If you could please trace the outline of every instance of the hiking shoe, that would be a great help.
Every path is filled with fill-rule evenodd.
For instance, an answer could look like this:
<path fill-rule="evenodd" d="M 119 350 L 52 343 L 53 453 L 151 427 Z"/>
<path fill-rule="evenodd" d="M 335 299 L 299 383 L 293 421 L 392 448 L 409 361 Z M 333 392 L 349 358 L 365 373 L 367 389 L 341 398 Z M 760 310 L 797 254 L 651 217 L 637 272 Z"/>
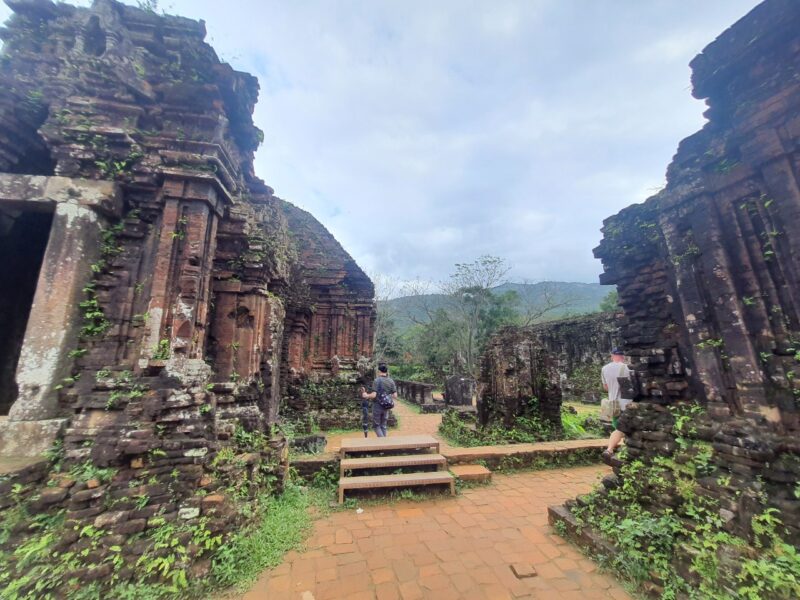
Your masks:
<path fill-rule="evenodd" d="M 613 453 L 608 450 L 604 450 L 601 456 L 604 463 L 612 467 L 612 463 Z"/>

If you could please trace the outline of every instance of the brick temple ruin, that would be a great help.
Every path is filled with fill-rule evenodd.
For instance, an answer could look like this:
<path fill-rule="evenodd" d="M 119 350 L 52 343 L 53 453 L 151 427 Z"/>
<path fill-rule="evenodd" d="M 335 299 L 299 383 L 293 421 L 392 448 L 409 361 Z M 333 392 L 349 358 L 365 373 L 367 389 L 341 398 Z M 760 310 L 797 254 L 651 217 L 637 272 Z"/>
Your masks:
<path fill-rule="evenodd" d="M 635 402 L 620 420 L 627 437 L 628 459 L 652 465 L 686 450 L 695 457 L 706 452 L 707 461 L 689 489 L 643 490 L 637 500 L 657 514 L 671 508 L 689 523 L 693 518 L 685 513 L 686 498 L 704 497 L 724 522 L 723 530 L 756 544 L 752 522 L 754 515 L 773 508 L 789 543 L 800 544 L 800 502 L 796 488 L 800 470 L 800 148 L 800 4 L 789 0 L 766 0 L 710 44 L 691 62 L 693 96 L 706 100 L 708 121 L 701 131 L 682 141 L 667 173 L 667 187 L 643 203 L 631 206 L 605 221 L 602 242 L 594 252 L 606 269 L 600 283 L 616 285 L 624 312 L 620 333 L 634 373 Z M 729 571 L 749 550 L 730 547 L 720 549 L 718 581 L 735 586 Z M 681 547 L 674 561 L 685 581 L 697 583 L 697 571 L 689 568 L 695 556 Z M 617 476 L 607 479 L 605 493 L 621 486 L 625 465 L 616 465 Z"/>
<path fill-rule="evenodd" d="M 563 396 L 590 403 L 598 403 L 600 399 L 600 370 L 608 361 L 611 350 L 620 344 L 620 315 L 612 313 L 598 313 L 522 327 L 506 327 L 491 337 L 481 361 L 481 371 L 478 383 L 478 420 L 483 426 L 498 422 L 510 428 L 517 417 L 533 415 L 550 423 L 558 430 L 561 426 L 561 409 Z"/>
<path fill-rule="evenodd" d="M 46 468 L 34 467 L 16 479 L 0 482 L 0 506 L 8 506 L 11 484 L 22 482 L 39 511 L 67 508 L 67 519 L 103 522 L 113 534 L 139 532 L 155 512 L 191 519 L 201 514 L 195 489 L 213 492 L 217 483 L 208 476 L 209 465 L 239 427 L 269 436 L 287 390 L 304 382 L 346 377 L 367 364 L 372 348 L 375 315 L 373 283 L 315 217 L 279 198 L 253 172 L 254 153 L 264 136 L 251 119 L 259 88 L 256 78 L 222 63 L 207 43 L 204 23 L 136 8 L 111 0 L 98 0 L 88 9 L 42 0 L 8 0 L 14 14 L 0 33 L 4 43 L 0 64 L 0 273 L 0 455 L 38 455 L 59 441 L 67 465 L 79 462 L 116 470 L 113 479 L 98 488 L 70 480 L 39 498 L 34 487 L 49 476 Z M 110 519 L 103 497 L 127 490 L 133 481 L 147 506 L 117 505 Z M 285 453 L 278 438 L 273 456 L 247 456 L 251 472 L 262 458 L 285 469 Z"/>
<path fill-rule="evenodd" d="M 333 428 L 361 417 L 343 405 L 352 394 L 328 387 L 365 371 L 371 353 L 375 314 L 371 281 L 314 217 L 277 197 L 253 172 L 253 154 L 264 136 L 251 122 L 258 81 L 221 62 L 205 40 L 204 23 L 98 0 L 88 9 L 41 0 L 7 0 L 15 14 L 0 32 L 4 45 L 0 62 L 0 252 L 0 454 L 52 454 L 51 462 L 38 462 L 0 480 L 0 511 L 48 515 L 63 512 L 67 523 L 94 527 L 98 536 L 90 542 L 68 527 L 58 539 L 58 552 L 87 552 L 92 563 L 69 566 L 66 576 L 83 581 L 108 579 L 116 552 L 125 558 L 116 578 L 131 578 L 136 560 L 153 550 L 142 537 L 161 522 L 203 525 L 214 536 L 240 524 L 225 487 L 251 494 L 258 485 L 279 485 L 287 466 L 285 440 L 270 427 L 284 414 L 311 416 Z M 606 220 L 597 254 L 606 269 L 600 282 L 617 286 L 624 315 L 618 320 L 601 317 L 500 332 L 488 346 L 478 391 L 480 419 L 511 424 L 534 396 L 539 414 L 559 427 L 563 383 L 578 365 L 601 365 L 609 348 L 621 340 L 634 372 L 636 401 L 620 420 L 627 437 L 627 455 L 600 489 L 605 496 L 625 487 L 626 467 L 636 460 L 647 466 L 686 453 L 708 459 L 682 489 L 673 478 L 657 489 L 638 488 L 637 504 L 660 515 L 673 510 L 687 523 L 686 494 L 708 499 L 725 531 L 755 544 L 752 516 L 774 508 L 792 545 L 800 544 L 800 442 L 800 4 L 792 0 L 766 0 L 704 50 L 692 63 L 694 95 L 708 101 L 708 124 L 680 144 L 663 192 Z M 682 548 L 673 559 L 683 579 L 696 583 L 691 554 Z M 241 433 L 260 432 L 268 444 L 242 452 Z M 730 567 L 751 549 L 723 547 L 719 561 Z M 20 525 L 8 545 L 36 534 Z M 566 520 L 578 502 L 559 513 Z"/>

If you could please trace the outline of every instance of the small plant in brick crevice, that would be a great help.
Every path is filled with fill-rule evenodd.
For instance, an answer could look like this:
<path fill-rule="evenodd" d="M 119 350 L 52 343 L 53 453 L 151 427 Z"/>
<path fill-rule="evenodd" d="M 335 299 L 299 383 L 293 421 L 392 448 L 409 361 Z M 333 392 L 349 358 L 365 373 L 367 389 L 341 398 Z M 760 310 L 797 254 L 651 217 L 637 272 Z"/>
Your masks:
<path fill-rule="evenodd" d="M 68 474 L 77 481 L 85 482 L 95 480 L 100 483 L 106 483 L 112 480 L 117 473 L 117 469 L 110 467 L 102 468 L 98 467 L 90 460 L 73 465 L 69 470 Z"/>
<path fill-rule="evenodd" d="M 80 330 L 81 343 L 83 344 L 92 339 L 101 337 L 110 329 L 111 323 L 107 318 L 97 295 L 98 278 L 108 269 L 110 259 L 121 253 L 123 249 L 118 242 L 118 237 L 124 229 L 124 220 L 138 215 L 138 210 L 133 210 L 128 212 L 120 222 L 101 231 L 101 258 L 89 266 L 93 275 L 92 280 L 82 290 L 86 298 L 79 303 L 83 324 Z M 67 354 L 70 358 L 79 359 L 88 354 L 89 349 L 84 346 L 72 350 Z M 74 383 L 79 374 L 73 374 L 54 389 L 60 390 Z"/>
<path fill-rule="evenodd" d="M 660 456 L 648 462 L 639 459 L 626 462 L 620 470 L 620 485 L 608 490 L 601 488 L 581 498 L 571 509 L 580 527 L 590 527 L 604 536 L 617 548 L 617 553 L 609 559 L 611 567 L 624 577 L 639 584 L 650 586 L 655 579 L 663 599 L 682 597 L 705 599 L 757 600 L 764 598 L 787 599 L 800 597 L 800 555 L 795 547 L 785 541 L 783 525 L 774 508 L 765 505 L 751 522 L 755 538 L 752 543 L 725 530 L 718 499 L 697 492 L 697 479 L 713 474 L 712 451 L 708 444 L 694 438 L 694 420 L 700 411 L 695 407 L 691 409 L 678 408 L 673 410 L 677 452 L 672 456 Z M 679 502 L 676 507 L 657 509 L 648 505 L 647 498 L 677 495 Z M 676 563 L 680 558 L 688 560 L 693 579 L 689 580 L 677 570 Z M 715 480 L 726 482 L 726 473 L 719 473 Z"/>
<path fill-rule="evenodd" d="M 169 360 L 171 352 L 169 339 L 161 339 L 155 347 L 153 348 L 152 357 L 155 360 Z"/>

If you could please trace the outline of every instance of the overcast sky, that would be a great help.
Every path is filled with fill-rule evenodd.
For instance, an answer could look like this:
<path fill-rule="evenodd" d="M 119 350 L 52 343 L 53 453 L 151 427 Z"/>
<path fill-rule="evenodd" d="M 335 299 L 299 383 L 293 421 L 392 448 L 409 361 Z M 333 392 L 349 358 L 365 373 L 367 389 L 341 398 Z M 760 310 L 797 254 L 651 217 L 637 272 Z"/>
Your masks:
<path fill-rule="evenodd" d="M 602 220 L 631 203 L 640 202 L 663 185 L 665 169 L 681 139 L 702 127 L 704 104 L 690 96 L 688 63 L 703 47 L 758 3 L 754 0 L 488 0 L 318 1 L 258 0 L 172 0 L 160 4 L 168 12 L 206 20 L 210 42 L 225 61 L 260 78 L 261 94 L 254 120 L 266 133 L 256 161 L 257 173 L 284 198 L 312 212 L 366 270 L 402 279 L 444 279 L 456 262 L 468 262 L 485 253 L 505 257 L 512 265 L 514 279 L 596 282 L 602 267 L 590 251 L 599 243 Z M 0 4 L 0 20 L 8 17 L 9 9 Z"/>

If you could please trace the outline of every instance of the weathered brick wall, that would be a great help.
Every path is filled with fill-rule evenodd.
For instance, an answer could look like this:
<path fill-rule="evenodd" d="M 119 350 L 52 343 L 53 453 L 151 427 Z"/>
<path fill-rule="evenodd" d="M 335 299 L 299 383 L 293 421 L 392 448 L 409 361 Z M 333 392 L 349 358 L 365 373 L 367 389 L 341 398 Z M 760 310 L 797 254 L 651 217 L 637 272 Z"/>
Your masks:
<path fill-rule="evenodd" d="M 561 412 L 562 396 L 557 362 L 551 354 L 542 348 L 537 333 L 528 328 L 508 327 L 495 334 L 488 343 L 481 361 L 481 370 L 478 382 L 478 418 L 482 426 L 500 422 L 506 428 L 512 428 L 518 416 L 534 416 L 550 423 L 555 430 L 561 430 Z"/>
<path fill-rule="evenodd" d="M 749 536 L 752 516 L 765 505 L 777 509 L 795 545 L 800 539 L 800 502 L 793 491 L 800 474 L 799 416 L 800 388 L 800 144 L 800 5 L 794 1 L 768 0 L 720 36 L 692 61 L 694 95 L 708 102 L 708 122 L 701 131 L 683 141 L 667 172 L 667 187 L 643 203 L 629 207 L 605 221 L 602 244 L 594 251 L 605 267 L 601 283 L 616 284 L 624 313 L 621 328 L 626 353 L 632 358 L 638 404 L 623 416 L 621 426 L 628 436 L 629 456 L 646 460 L 674 453 L 678 434 L 674 411 L 668 407 L 699 404 L 702 410 L 689 427 L 694 444 L 713 448 L 711 475 L 698 479 L 698 492 L 718 500 L 729 531 Z M 641 501 L 669 504 L 669 496 L 663 495 Z"/>
<path fill-rule="evenodd" d="M 619 316 L 612 313 L 598 313 L 589 315 L 543 323 L 523 328 L 509 327 L 497 333 L 490 341 L 484 356 L 479 384 L 479 414 L 482 422 L 487 423 L 499 418 L 508 426 L 512 425 L 515 415 L 525 415 L 531 412 L 527 399 L 534 397 L 546 400 L 538 406 L 548 420 L 560 423 L 560 410 L 562 393 L 577 399 L 599 402 L 600 368 L 608 362 L 611 349 L 619 343 Z"/>
<path fill-rule="evenodd" d="M 309 433 L 316 429 L 326 431 L 338 429 L 349 430 L 361 430 L 363 425 L 362 401 L 360 394 L 360 387 L 370 388 L 372 381 L 368 376 L 355 381 L 329 379 L 318 382 L 308 381 L 296 386 L 290 386 L 289 393 L 285 398 L 281 413 L 295 428 L 296 432 Z M 398 424 L 394 414 L 390 413 L 388 423 L 392 428 Z M 369 424 L 371 429 L 371 413 L 372 407 L 370 402 Z"/>
<path fill-rule="evenodd" d="M 594 403 L 599 402 L 602 395 L 602 387 L 600 377 L 600 370 L 610 359 L 610 351 L 621 343 L 620 332 L 619 315 L 612 313 L 598 313 L 533 325 L 530 329 L 537 339 L 537 343 L 555 359 L 560 378 L 562 390 L 565 397 Z"/>
<path fill-rule="evenodd" d="M 285 445 L 279 438 L 246 452 L 221 471 L 218 458 L 228 446 L 243 453 L 240 431 L 260 431 L 269 440 L 288 382 L 339 376 L 371 352 L 374 318 L 373 285 L 340 245 L 312 216 L 282 200 L 253 173 L 253 154 L 263 137 L 251 117 L 258 94 L 258 80 L 221 62 L 205 40 L 205 24 L 180 17 L 162 16 L 110 0 L 97 0 L 90 9 L 32 0 L 10 2 L 15 13 L 0 34 L 5 44 L 0 59 L 0 174 L 36 174 L 73 181 L 114 180 L 123 218 L 108 210 L 98 260 L 85 268 L 92 273 L 80 305 L 82 331 L 75 347 L 56 349 L 62 359 L 69 357 L 68 376 L 52 390 L 57 416 L 67 420 L 61 464 L 68 473 L 80 465 L 113 473 L 107 480 L 87 482 L 75 477 L 52 478 L 52 471 L 24 475 L 24 493 L 10 494 L 17 477 L 0 486 L 0 508 L 33 501 L 37 510 L 67 509 L 67 518 L 110 529 L 100 551 L 122 544 L 125 557 L 142 553 L 142 545 L 128 544 L 119 535 L 151 529 L 150 515 L 188 522 L 208 515 L 213 534 L 236 523 L 214 492 L 229 485 L 229 479 L 260 484 L 269 473 L 282 477 L 287 467 Z M 37 485 L 49 480 L 56 489 L 37 499 Z M 36 419 L 35 406 L 26 404 L 26 420 Z M 110 518 L 108 497 L 117 500 Z M 198 489 L 215 499 L 202 501 Z"/>

